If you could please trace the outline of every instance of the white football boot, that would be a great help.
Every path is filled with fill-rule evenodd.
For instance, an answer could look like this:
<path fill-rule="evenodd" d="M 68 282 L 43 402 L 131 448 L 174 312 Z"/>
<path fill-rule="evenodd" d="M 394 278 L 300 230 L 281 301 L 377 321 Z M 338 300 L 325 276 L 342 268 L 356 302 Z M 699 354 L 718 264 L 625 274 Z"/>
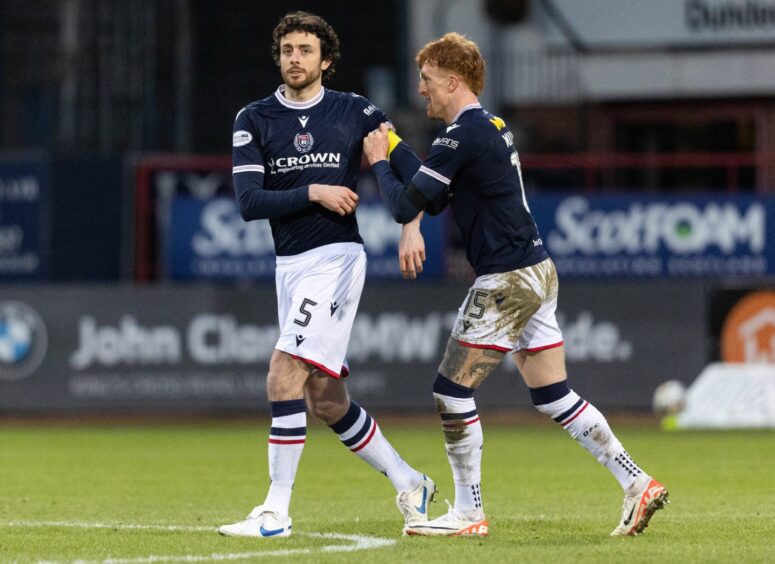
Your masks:
<path fill-rule="evenodd" d="M 228 525 L 221 526 L 218 530 L 221 535 L 228 536 L 262 538 L 277 537 L 275 538 L 287 537 L 291 535 L 292 521 L 290 517 L 282 517 L 273 511 L 265 510 L 262 505 L 255 507 L 250 513 L 245 520 Z"/>
<path fill-rule="evenodd" d="M 404 516 L 406 525 L 428 521 L 428 508 L 430 503 L 434 500 L 437 489 L 435 483 L 423 473 L 420 484 L 414 489 L 406 492 L 399 493 L 396 498 L 396 503 L 399 509 Z"/>
<path fill-rule="evenodd" d="M 663 508 L 669 502 L 667 489 L 657 481 L 652 478 L 643 491 L 633 496 L 625 496 L 623 504 L 621 521 L 617 527 L 612 531 L 611 536 L 622 536 L 629 535 L 634 536 L 643 532 L 648 525 L 651 518 L 656 511 Z"/>
<path fill-rule="evenodd" d="M 458 512 L 447 502 L 449 509 L 448 513 L 438 518 L 425 522 L 407 524 L 404 528 L 404 534 L 412 536 L 487 536 L 489 531 L 489 524 L 481 510 L 474 511 L 464 514 Z"/>

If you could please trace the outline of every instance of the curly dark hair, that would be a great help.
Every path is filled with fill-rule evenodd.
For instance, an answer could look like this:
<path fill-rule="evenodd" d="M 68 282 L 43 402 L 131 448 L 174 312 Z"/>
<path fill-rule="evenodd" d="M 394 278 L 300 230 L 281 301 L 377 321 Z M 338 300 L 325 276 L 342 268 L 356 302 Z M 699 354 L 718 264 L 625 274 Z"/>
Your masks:
<path fill-rule="evenodd" d="M 276 65 L 280 66 L 280 43 L 282 38 L 289 33 L 297 31 L 307 32 L 319 38 L 321 45 L 321 59 L 330 61 L 329 67 L 323 71 L 322 78 L 324 83 L 335 74 L 335 64 L 341 57 L 338 36 L 334 30 L 323 18 L 307 12 L 295 11 L 282 17 L 273 31 L 272 57 Z"/>

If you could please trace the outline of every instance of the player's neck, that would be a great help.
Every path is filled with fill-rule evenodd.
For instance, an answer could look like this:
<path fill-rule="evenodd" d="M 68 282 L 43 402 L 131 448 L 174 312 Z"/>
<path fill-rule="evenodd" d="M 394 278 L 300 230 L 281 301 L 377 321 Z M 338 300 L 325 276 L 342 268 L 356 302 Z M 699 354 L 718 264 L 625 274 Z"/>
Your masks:
<path fill-rule="evenodd" d="M 450 124 L 457 118 L 462 110 L 467 106 L 474 104 L 478 104 L 478 98 L 472 93 L 467 93 L 457 98 L 456 98 L 450 106 L 447 114 L 444 118 L 445 123 Z"/>
<path fill-rule="evenodd" d="M 283 93 L 284 97 L 289 100 L 295 102 L 305 102 L 313 98 L 318 95 L 322 87 L 322 82 L 317 80 L 316 82 L 300 89 L 294 89 L 286 83 Z"/>

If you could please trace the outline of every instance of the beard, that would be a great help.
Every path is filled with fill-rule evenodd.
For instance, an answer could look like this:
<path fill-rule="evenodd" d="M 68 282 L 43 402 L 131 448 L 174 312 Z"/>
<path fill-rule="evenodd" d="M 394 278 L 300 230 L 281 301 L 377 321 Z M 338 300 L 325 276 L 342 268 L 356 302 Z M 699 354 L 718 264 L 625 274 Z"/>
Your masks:
<path fill-rule="evenodd" d="M 286 86 L 295 90 L 302 90 L 319 80 L 321 75 L 321 69 L 314 69 L 309 72 L 305 72 L 302 74 L 294 76 L 290 74 L 290 67 L 289 69 L 281 71 L 282 79 Z"/>

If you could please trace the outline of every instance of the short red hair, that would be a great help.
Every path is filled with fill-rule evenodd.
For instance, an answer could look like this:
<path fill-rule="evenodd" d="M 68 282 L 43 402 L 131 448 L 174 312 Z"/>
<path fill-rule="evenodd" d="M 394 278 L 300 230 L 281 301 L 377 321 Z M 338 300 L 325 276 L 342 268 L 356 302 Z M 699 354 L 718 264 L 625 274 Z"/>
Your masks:
<path fill-rule="evenodd" d="M 416 62 L 419 69 L 427 63 L 452 71 L 460 75 L 464 81 L 474 94 L 478 96 L 484 90 L 485 74 L 485 63 L 476 43 L 468 39 L 459 33 L 451 32 L 434 41 L 428 43 L 417 53 Z"/>

